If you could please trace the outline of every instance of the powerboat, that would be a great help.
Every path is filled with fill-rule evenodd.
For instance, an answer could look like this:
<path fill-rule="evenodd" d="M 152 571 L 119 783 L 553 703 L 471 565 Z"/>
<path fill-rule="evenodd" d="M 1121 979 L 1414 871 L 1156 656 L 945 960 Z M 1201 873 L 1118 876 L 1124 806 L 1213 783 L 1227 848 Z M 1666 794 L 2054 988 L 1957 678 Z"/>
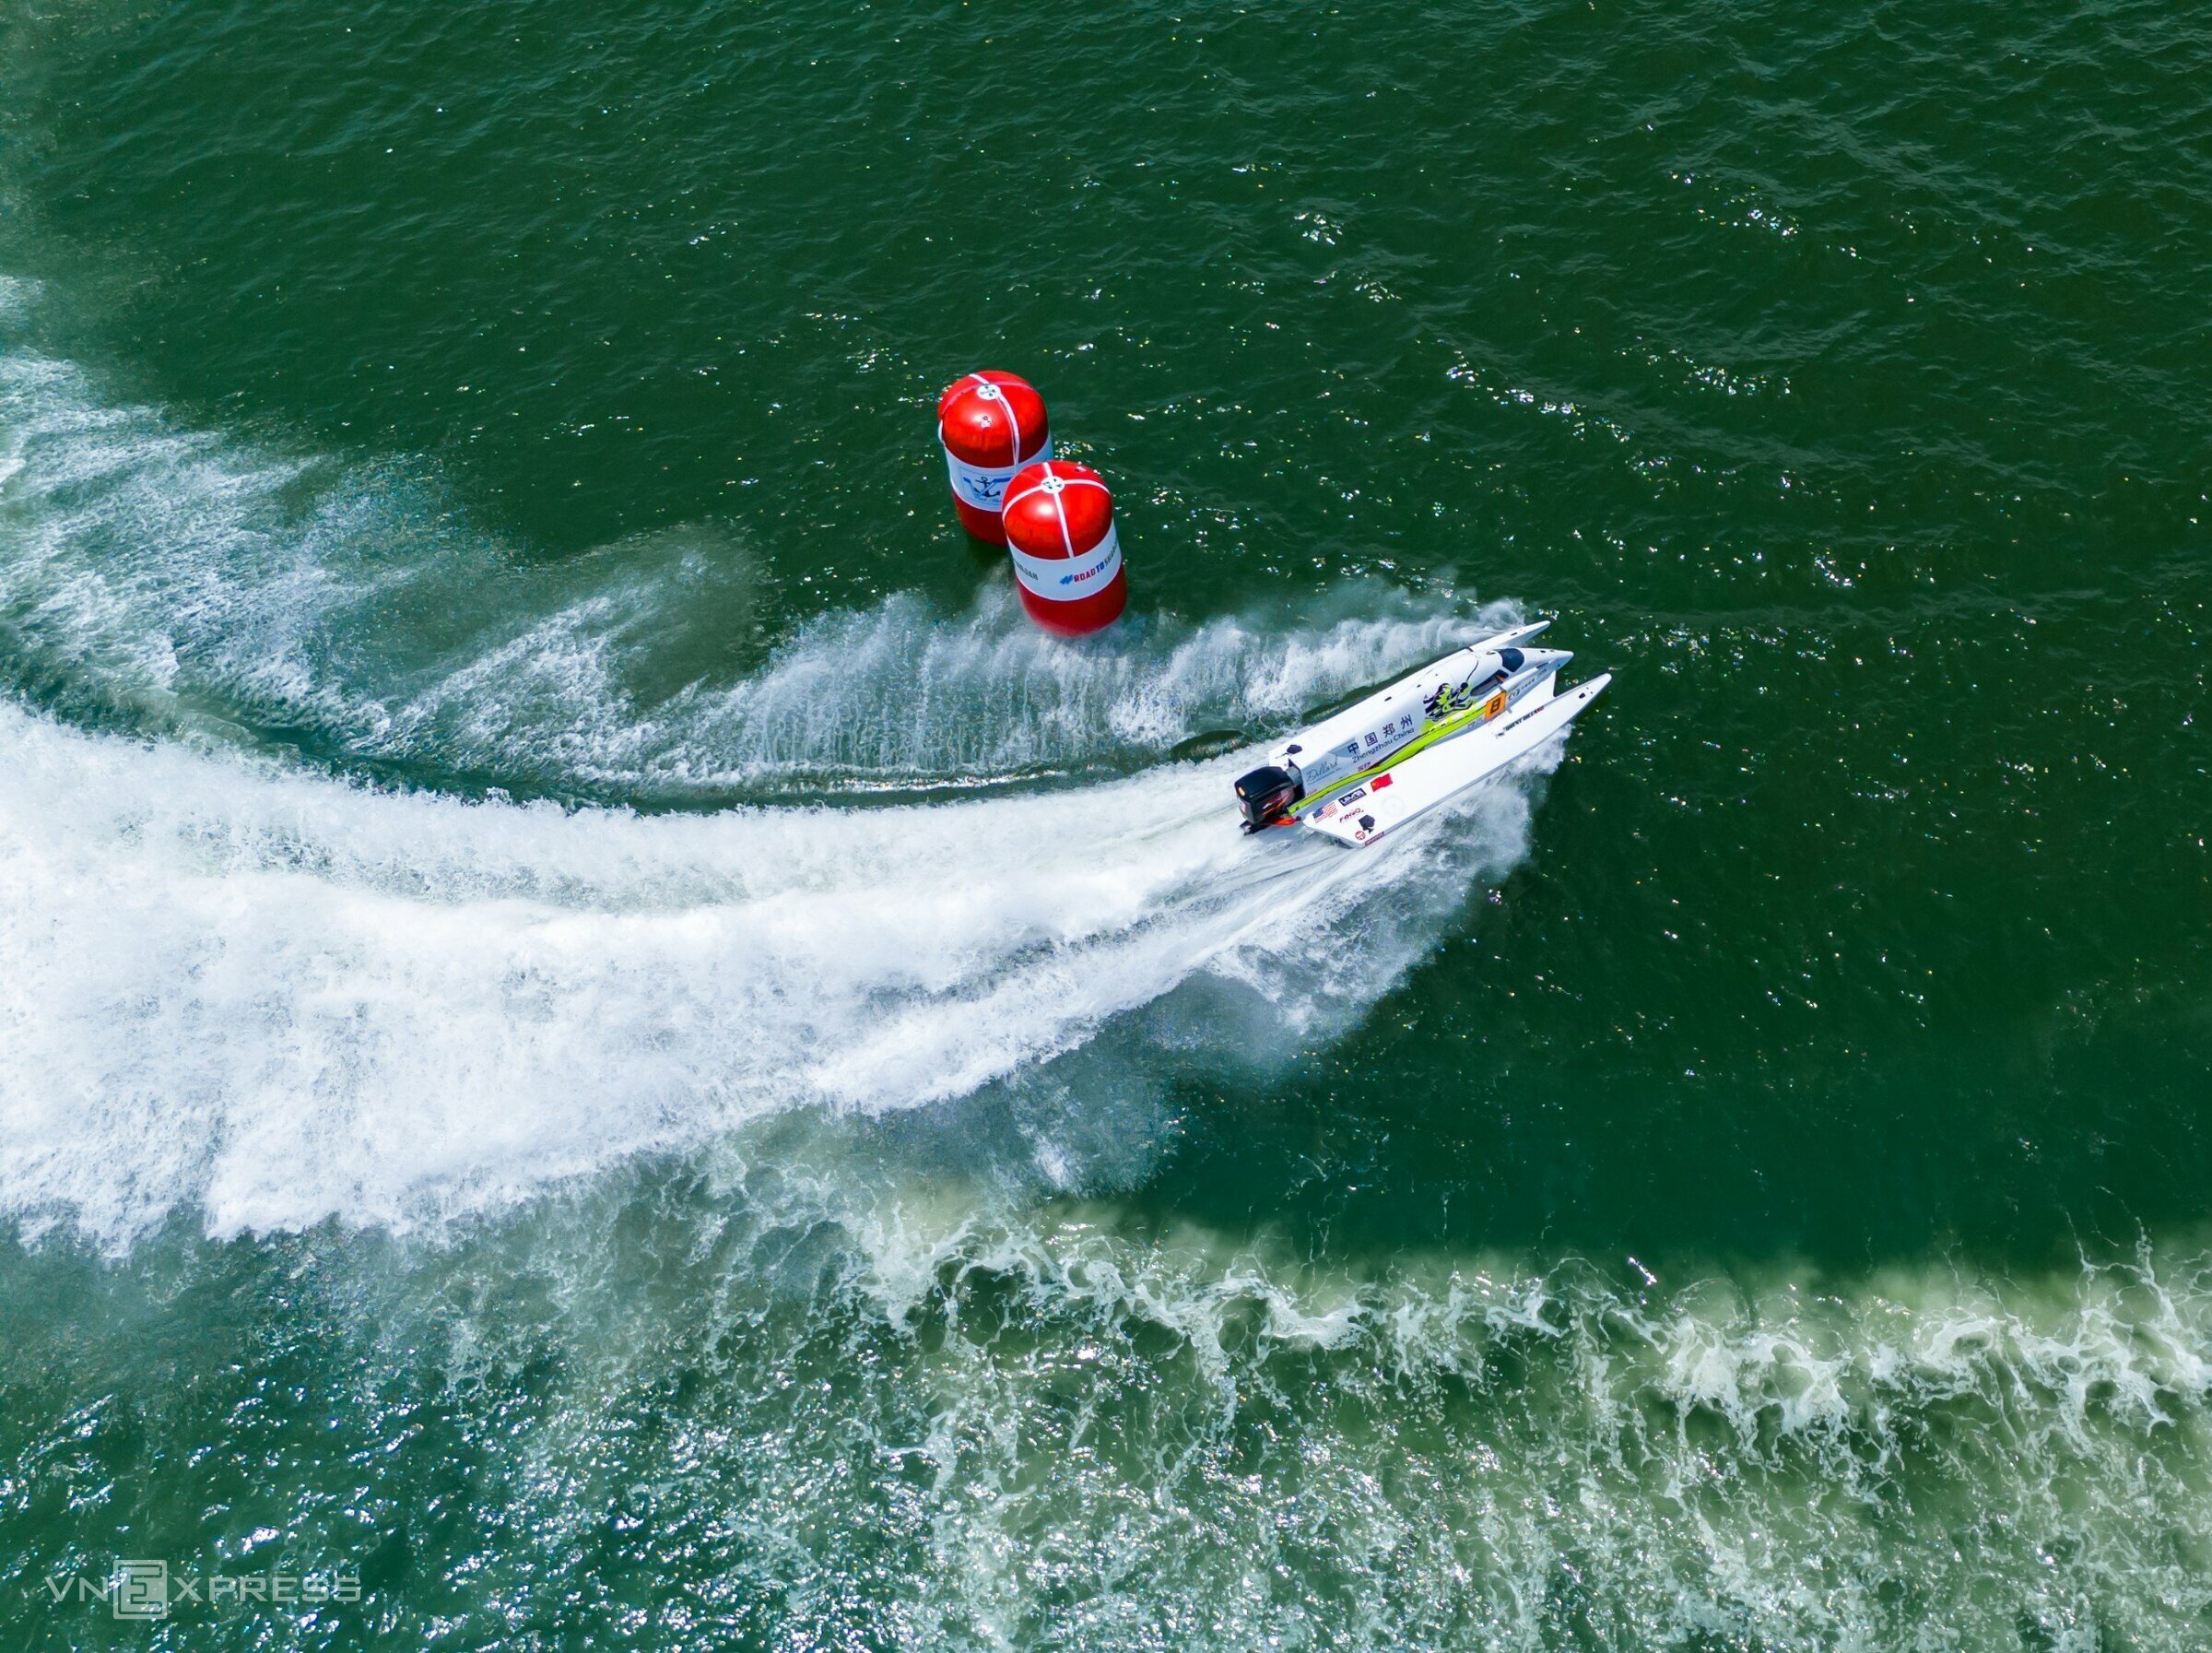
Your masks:
<path fill-rule="evenodd" d="M 1601 674 L 1560 693 L 1556 680 L 1571 652 L 1525 646 L 1550 623 L 1538 621 L 1497 633 L 1432 663 L 1298 733 L 1269 752 L 1266 763 L 1237 779 L 1233 788 L 1245 833 L 1300 824 L 1350 846 L 1366 846 L 1490 776 L 1565 729 L 1609 684 L 1611 673 Z"/>

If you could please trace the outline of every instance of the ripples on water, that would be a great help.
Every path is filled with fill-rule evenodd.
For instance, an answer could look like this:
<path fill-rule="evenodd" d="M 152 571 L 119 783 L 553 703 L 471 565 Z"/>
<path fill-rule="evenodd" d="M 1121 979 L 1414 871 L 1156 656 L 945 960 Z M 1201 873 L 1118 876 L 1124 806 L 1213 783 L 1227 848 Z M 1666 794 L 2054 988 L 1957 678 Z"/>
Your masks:
<path fill-rule="evenodd" d="M 830 11 L 422 14 L 288 6 L 0 15 L 0 1623 L 64 1635 L 41 1580 L 147 1552 L 361 1567 L 375 1634 L 471 1647 L 596 1635 L 791 1645 L 2192 1647 L 2211 1611 L 2204 1242 L 2202 599 L 2206 37 L 2174 10 L 1493 8 L 1480 13 Z M 1178 741 L 1253 738 L 1526 607 L 1622 678 L 1557 782 L 1498 788 L 1391 859 L 1253 858 L 1216 819 L 1230 758 L 1159 763 Z M 1065 445 L 1121 479 L 1139 622 L 1086 651 L 1042 645 L 946 523 L 925 410 L 947 371 L 989 357 L 1045 383 Z M 269 1646 L 344 1644 L 360 1622 L 267 1614 Z"/>

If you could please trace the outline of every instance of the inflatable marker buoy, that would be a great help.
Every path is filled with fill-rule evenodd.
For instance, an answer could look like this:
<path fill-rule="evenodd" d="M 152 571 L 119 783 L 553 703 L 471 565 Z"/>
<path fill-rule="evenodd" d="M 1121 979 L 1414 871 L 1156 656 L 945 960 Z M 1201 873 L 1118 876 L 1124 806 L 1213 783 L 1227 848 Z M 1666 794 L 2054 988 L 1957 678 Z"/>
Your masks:
<path fill-rule="evenodd" d="M 1076 636 L 1098 631 L 1118 620 L 1126 604 L 1126 582 L 1108 488 L 1096 472 L 1070 461 L 1050 459 L 1025 466 L 1006 488 L 1003 522 L 1021 602 L 1033 621 L 1056 635 Z"/>
<path fill-rule="evenodd" d="M 1006 543 L 999 515 L 1006 486 L 1024 465 L 1051 456 L 1049 424 L 1042 397 L 1028 382 L 1010 372 L 986 372 L 968 374 L 943 392 L 938 404 L 939 435 L 947 463 L 956 512 L 968 533 L 993 544 Z"/>

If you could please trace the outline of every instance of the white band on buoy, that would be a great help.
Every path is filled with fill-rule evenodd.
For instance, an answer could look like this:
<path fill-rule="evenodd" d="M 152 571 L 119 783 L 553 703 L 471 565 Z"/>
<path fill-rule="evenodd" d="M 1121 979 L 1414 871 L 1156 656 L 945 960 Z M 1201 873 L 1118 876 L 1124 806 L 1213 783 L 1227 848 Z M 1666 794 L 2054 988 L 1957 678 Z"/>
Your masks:
<path fill-rule="evenodd" d="M 1030 593 L 1046 601 L 1069 601 L 1106 586 L 1122 562 L 1117 527 L 1110 525 L 1106 536 L 1096 547 L 1076 558 L 1043 559 L 1031 556 L 1014 547 L 1007 547 L 1017 579 Z"/>
<path fill-rule="evenodd" d="M 976 466 L 961 459 L 944 443 L 940 437 L 947 464 L 952 491 L 961 502 L 978 509 L 995 514 L 1001 510 L 1005 488 L 1018 472 L 1029 466 L 1052 457 L 1052 443 L 1049 435 L 1040 450 L 1015 464 L 997 467 Z"/>

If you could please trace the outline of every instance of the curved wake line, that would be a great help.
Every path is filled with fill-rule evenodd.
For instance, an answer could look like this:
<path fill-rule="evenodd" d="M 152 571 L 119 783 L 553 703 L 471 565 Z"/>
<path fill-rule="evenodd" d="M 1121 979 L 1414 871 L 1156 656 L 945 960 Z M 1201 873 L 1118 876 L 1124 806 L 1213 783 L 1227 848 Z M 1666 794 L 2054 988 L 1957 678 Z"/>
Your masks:
<path fill-rule="evenodd" d="M 1376 857 L 1235 834 L 1227 785 L 1237 759 L 1146 769 L 1125 779 L 925 807 L 740 809 L 687 817 L 379 791 L 240 752 L 241 737 L 306 734 L 342 763 L 406 760 L 411 774 L 628 801 L 694 801 L 732 786 L 909 785 L 1154 764 L 1178 739 L 1230 726 L 1253 735 L 1518 618 L 1509 605 L 1439 616 L 1386 589 L 1339 589 L 1270 616 L 1146 620 L 1079 648 L 1039 637 L 995 586 L 958 617 L 907 596 L 806 621 L 740 672 L 713 632 L 750 612 L 758 561 L 728 529 L 677 529 L 540 568 L 457 520 L 419 476 L 271 455 L 100 397 L 84 372 L 23 343 L 25 293 L 0 284 L 0 686 L 49 710 L 0 709 L 0 1221 L 74 1227 L 113 1247 L 187 1208 L 218 1234 L 339 1221 L 402 1228 L 502 1207 L 645 1152 L 683 1152 L 778 1109 L 906 1109 L 1012 1083 L 1116 1028 L 1115 1067 L 1143 1083 L 1250 1038 L 1246 1002 L 1277 1045 L 1329 1036 L 1357 1020 L 1462 907 L 1468 883 L 1523 853 L 1526 799 L 1500 786 Z M 188 738 L 162 743 L 72 731 L 65 717 Z M 1203 1008 L 1177 990 L 1203 975 L 1215 983 Z"/>
<path fill-rule="evenodd" d="M 19 343 L 0 353 L 0 679 L 64 714 L 142 728 L 272 732 L 362 763 L 406 764 L 418 778 L 641 803 L 840 785 L 970 784 L 1072 768 L 1140 766 L 1186 737 L 1230 728 L 1254 735 L 1519 618 L 1510 604 L 1441 613 L 1385 586 L 1336 589 L 1264 614 L 1204 620 L 1136 616 L 1108 636 L 1075 648 L 1041 636 L 1022 619 L 1003 580 L 985 583 L 968 612 L 947 616 L 912 594 L 815 617 L 765 650 L 756 633 L 769 580 L 739 531 L 701 524 L 637 537 L 542 566 L 461 520 L 425 474 L 275 455 L 177 425 L 158 408 L 111 404 L 80 369 Z"/>
<path fill-rule="evenodd" d="M 870 809 L 792 809 L 660 817 L 377 792 L 264 763 L 76 731 L 0 707 L 0 761 L 16 778 L 0 807 L 0 1213 L 38 1228 L 61 1221 L 114 1246 L 189 1206 L 218 1234 L 298 1227 L 327 1218 L 401 1228 L 501 1207 L 645 1151 L 686 1151 L 761 1115 L 794 1106 L 888 1110 L 938 1102 L 1020 1077 L 1112 1024 L 1204 974 L 1252 998 L 1288 1043 L 1337 1033 L 1395 982 L 1464 900 L 1469 879 L 1511 865 L 1525 845 L 1526 798 L 1510 786 L 1477 793 L 1453 825 L 1361 856 L 1312 842 L 1243 841 L 1224 802 L 1234 757 L 1062 793 Z M 1209 1019 L 1194 1014 L 1177 1047 L 1205 1049 Z"/>

